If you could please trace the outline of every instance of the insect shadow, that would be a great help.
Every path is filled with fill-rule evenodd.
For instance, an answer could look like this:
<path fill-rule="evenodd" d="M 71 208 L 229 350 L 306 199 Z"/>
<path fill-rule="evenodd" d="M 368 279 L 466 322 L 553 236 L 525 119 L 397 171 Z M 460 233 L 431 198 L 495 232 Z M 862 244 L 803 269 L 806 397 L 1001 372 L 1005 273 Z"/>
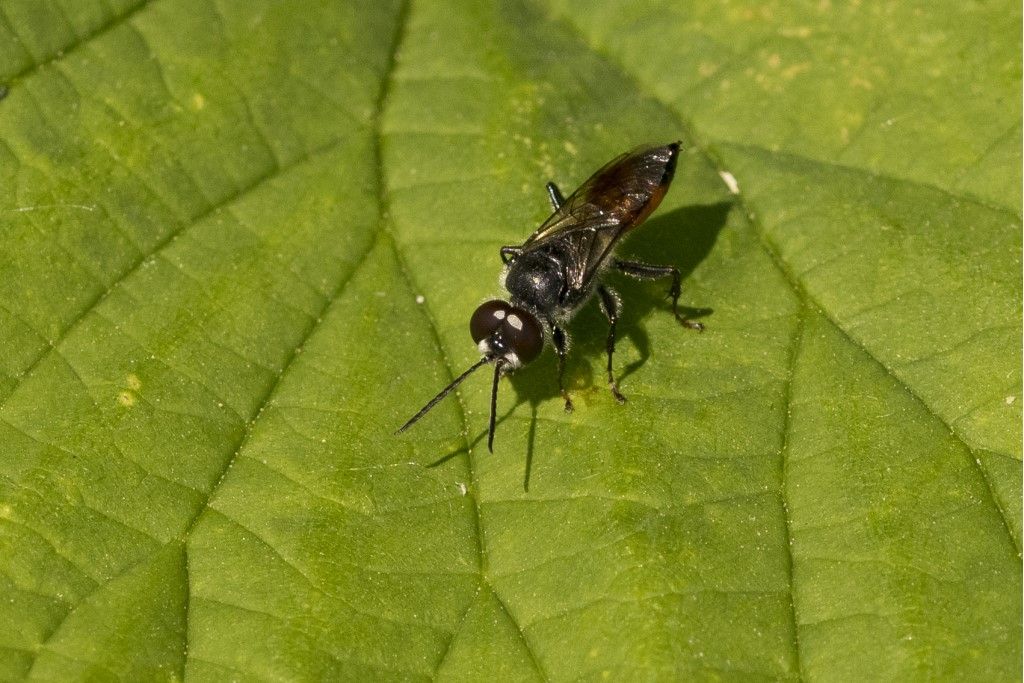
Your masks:
<path fill-rule="evenodd" d="M 649 220 L 638 238 L 624 243 L 622 250 L 624 256 L 642 261 L 675 264 L 683 275 L 683 298 L 697 305 L 686 293 L 686 279 L 710 253 L 734 205 L 728 201 L 714 204 L 682 207 Z M 642 282 L 623 275 L 609 273 L 604 280 L 621 296 L 623 304 L 618 326 L 621 336 L 628 337 L 639 352 L 639 358 L 616 372 L 621 381 L 644 365 L 650 355 L 650 339 L 641 322 L 653 313 L 671 314 L 671 305 L 666 296 L 668 282 Z M 578 392 L 594 387 L 595 361 L 603 393 L 605 389 L 603 364 L 608 323 L 594 302 L 584 307 L 571 323 L 573 345 L 567 369 L 570 390 Z M 515 404 L 498 419 L 498 424 L 509 418 L 525 402 L 531 407 L 523 490 L 528 490 L 534 452 L 538 404 L 559 396 L 558 385 L 550 379 L 555 375 L 557 361 L 554 352 L 541 355 L 535 370 L 510 375 L 509 380 L 516 394 Z M 713 314 L 711 307 L 680 307 L 687 318 L 700 318 Z M 487 434 L 485 429 L 471 443 L 476 444 Z"/>

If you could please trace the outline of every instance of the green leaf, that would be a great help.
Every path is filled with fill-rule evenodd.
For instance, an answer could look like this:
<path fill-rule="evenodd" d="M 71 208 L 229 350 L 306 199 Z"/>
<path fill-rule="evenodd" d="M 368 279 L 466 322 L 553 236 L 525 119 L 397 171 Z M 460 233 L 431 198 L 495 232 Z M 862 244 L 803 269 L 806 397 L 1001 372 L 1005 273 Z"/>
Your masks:
<path fill-rule="evenodd" d="M 7 679 L 640 679 L 1019 680 L 1021 673 L 1021 215 L 1020 8 L 1008 3 L 950 8 L 865 4 L 578 2 L 343 3 L 177 0 L 53 3 L 9 0 L 0 20 L 0 332 L 0 677 Z M 713 309 L 703 335 L 681 328 L 666 311 L 661 284 L 610 280 L 625 302 L 615 363 L 628 404 L 618 407 L 604 383 L 605 322 L 593 306 L 574 319 L 569 379 L 577 411 L 563 412 L 551 352 L 502 383 L 495 454 L 484 447 L 490 381 L 477 375 L 401 437 L 393 430 L 477 357 L 465 326 L 475 304 L 500 292 L 498 247 L 521 242 L 546 214 L 545 180 L 569 190 L 607 159 L 641 142 L 684 140 L 676 181 L 659 211 L 621 251 L 684 269 L 684 304 Z"/>

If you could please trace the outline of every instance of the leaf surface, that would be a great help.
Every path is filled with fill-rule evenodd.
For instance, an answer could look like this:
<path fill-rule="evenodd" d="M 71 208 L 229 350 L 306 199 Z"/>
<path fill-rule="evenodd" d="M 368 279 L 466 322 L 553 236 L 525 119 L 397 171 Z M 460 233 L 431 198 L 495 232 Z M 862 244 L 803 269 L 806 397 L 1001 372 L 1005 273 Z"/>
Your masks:
<path fill-rule="evenodd" d="M 779 3 L 690 7 L 655 3 L 638 13 L 616 2 L 343 4 L 170 0 L 62 5 L 22 2 L 5 5 L 0 22 L 0 71 L 9 91 L 0 108 L 0 406 L 0 671 L 5 679 L 576 679 L 1015 679 L 1020 677 L 1020 43 L 1014 7 L 916 12 L 910 7 L 833 8 Z M 686 150 L 665 203 L 621 253 L 682 267 L 686 305 L 713 308 L 703 335 L 680 328 L 666 311 L 661 284 L 609 279 L 625 301 L 615 362 L 628 404 L 618 407 L 604 384 L 605 323 L 594 306 L 574 318 L 569 382 L 578 409 L 563 413 L 551 352 L 502 383 L 495 455 L 484 448 L 489 382 L 476 376 L 403 436 L 392 431 L 476 357 L 465 326 L 474 305 L 500 292 L 498 247 L 521 242 L 547 213 L 543 182 L 554 179 L 567 192 L 610 157 L 639 143 L 677 140 Z"/>

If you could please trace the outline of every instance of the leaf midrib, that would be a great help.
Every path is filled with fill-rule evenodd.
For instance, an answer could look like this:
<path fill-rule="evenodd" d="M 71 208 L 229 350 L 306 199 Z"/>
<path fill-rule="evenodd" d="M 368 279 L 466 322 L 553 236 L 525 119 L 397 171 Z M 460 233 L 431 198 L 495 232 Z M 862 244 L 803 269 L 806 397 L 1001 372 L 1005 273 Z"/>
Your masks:
<path fill-rule="evenodd" d="M 469 426 L 466 409 L 460 392 L 456 391 L 455 395 L 459 418 L 464 427 L 460 432 L 471 484 L 466 494 L 472 502 L 476 545 L 478 554 L 478 576 L 480 584 L 474 597 L 469 601 L 459 623 L 435 668 L 435 676 L 442 666 L 482 590 L 489 590 L 515 628 L 533 667 L 543 681 L 549 680 L 523 629 L 487 576 L 487 555 L 479 497 L 479 483 L 476 469 L 473 461 L 472 446 L 468 440 Z M 390 197 L 383 161 L 383 131 L 382 122 L 395 72 L 397 53 L 404 39 L 413 0 L 403 0 L 400 10 L 397 31 L 373 121 L 375 137 L 374 153 L 378 172 L 379 210 L 382 218 L 381 231 L 386 232 L 402 278 L 410 291 L 419 291 L 395 232 L 391 229 L 389 218 Z M 435 349 L 450 381 L 455 377 L 454 366 L 444 349 L 438 326 L 431 313 L 427 302 L 419 307 L 433 339 Z"/>

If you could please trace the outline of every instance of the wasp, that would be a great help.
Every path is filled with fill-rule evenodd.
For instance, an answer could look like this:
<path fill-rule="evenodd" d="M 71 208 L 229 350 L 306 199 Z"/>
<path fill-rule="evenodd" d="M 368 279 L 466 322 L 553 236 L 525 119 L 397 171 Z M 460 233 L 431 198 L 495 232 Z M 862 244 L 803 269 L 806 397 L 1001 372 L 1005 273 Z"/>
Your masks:
<path fill-rule="evenodd" d="M 487 447 L 493 453 L 498 383 L 501 378 L 537 358 L 549 339 L 558 358 L 558 385 L 567 412 L 573 411 L 572 401 L 563 383 L 569 338 L 564 328 L 570 319 L 595 294 L 609 325 L 606 344 L 608 385 L 618 404 L 626 403 L 613 374 L 613 357 L 621 305 L 618 295 L 602 282 L 603 275 L 611 270 L 642 280 L 672 278 L 669 290 L 674 317 L 684 326 L 701 332 L 705 326 L 680 314 L 678 305 L 681 289 L 681 272 L 676 266 L 652 264 L 615 258 L 615 249 L 623 237 L 642 224 L 660 204 L 670 186 L 678 160 L 680 142 L 640 147 L 614 158 L 591 176 L 566 199 L 553 181 L 545 185 L 554 212 L 522 245 L 500 247 L 500 256 L 504 264 L 501 280 L 510 300 L 489 300 L 479 306 L 470 318 L 470 334 L 482 356 L 411 417 L 396 433 L 407 430 L 479 368 L 489 363 L 494 365 Z"/>

